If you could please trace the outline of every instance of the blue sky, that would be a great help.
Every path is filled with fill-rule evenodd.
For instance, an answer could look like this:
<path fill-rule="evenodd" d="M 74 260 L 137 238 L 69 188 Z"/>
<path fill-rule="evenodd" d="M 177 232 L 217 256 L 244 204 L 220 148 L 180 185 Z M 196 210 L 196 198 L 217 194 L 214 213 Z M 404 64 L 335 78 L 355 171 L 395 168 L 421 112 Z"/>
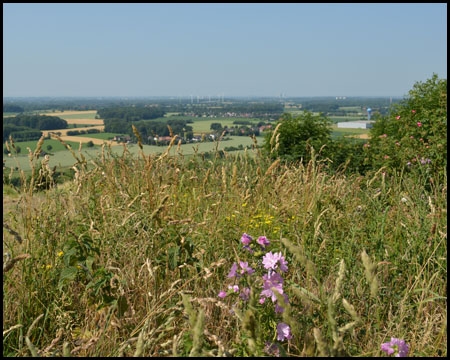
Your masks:
<path fill-rule="evenodd" d="M 427 81 L 435 73 L 441 78 L 447 78 L 447 3 L 409 4 L 369 3 L 361 4 L 251 3 L 217 4 L 190 3 L 132 4 L 64 4 L 8 3 L 3 5 L 3 97 L 28 96 L 216 96 L 279 96 L 282 92 L 286 96 L 405 96 L 417 81 Z"/>

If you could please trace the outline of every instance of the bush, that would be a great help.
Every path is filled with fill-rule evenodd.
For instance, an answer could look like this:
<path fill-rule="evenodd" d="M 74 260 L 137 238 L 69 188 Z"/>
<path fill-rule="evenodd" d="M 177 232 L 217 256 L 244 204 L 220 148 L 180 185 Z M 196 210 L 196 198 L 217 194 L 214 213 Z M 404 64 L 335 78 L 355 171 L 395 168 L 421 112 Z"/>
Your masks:
<path fill-rule="evenodd" d="M 447 167 L 447 79 L 439 79 L 434 73 L 432 78 L 423 83 L 419 82 L 415 84 L 408 97 L 394 107 L 389 116 L 378 118 L 371 130 L 371 139 L 366 147 L 367 154 L 374 168 L 386 167 L 388 171 L 421 171 L 425 170 L 432 176 L 439 176 L 438 172 Z"/>
<path fill-rule="evenodd" d="M 274 131 L 270 131 L 266 133 L 263 148 L 263 152 L 271 158 L 274 159 L 279 157 L 283 160 L 292 161 L 297 161 L 302 159 L 306 164 L 311 158 L 310 148 L 313 147 L 317 152 L 325 145 L 331 143 L 331 122 L 324 114 L 314 115 L 310 112 L 306 112 L 296 117 L 288 113 L 283 114 L 278 121 Z"/>

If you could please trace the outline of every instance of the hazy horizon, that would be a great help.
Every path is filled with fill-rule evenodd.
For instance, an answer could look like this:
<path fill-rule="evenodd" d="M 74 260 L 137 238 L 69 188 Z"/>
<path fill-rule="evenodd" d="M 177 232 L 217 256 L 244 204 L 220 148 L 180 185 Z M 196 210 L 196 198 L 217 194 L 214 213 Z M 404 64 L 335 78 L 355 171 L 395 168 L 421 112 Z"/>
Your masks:
<path fill-rule="evenodd" d="M 88 3 L 72 4 L 3 3 L 3 98 L 188 98 L 192 96 L 235 98 L 280 97 L 290 98 L 319 97 L 404 97 L 416 82 L 429 80 L 435 72 L 440 78 L 447 78 L 447 4 L 391 4 L 387 3 L 345 4 L 259 3 L 251 4 L 163 4 L 92 4 Z"/>

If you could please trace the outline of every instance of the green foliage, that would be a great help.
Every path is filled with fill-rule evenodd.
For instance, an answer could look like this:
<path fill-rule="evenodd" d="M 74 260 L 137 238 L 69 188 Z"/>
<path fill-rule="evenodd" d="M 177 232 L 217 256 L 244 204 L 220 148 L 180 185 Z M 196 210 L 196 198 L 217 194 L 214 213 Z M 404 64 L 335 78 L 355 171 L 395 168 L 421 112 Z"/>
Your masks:
<path fill-rule="evenodd" d="M 222 129 L 222 124 L 220 123 L 211 123 L 210 128 L 212 130 L 217 131 L 221 131 Z"/>
<path fill-rule="evenodd" d="M 429 176 L 442 178 L 441 170 L 447 168 L 447 79 L 439 79 L 437 75 L 433 74 L 432 78 L 423 83 L 419 82 L 414 85 L 413 89 L 409 91 L 409 96 L 400 103 L 393 107 L 390 116 L 379 117 L 371 130 L 371 139 L 367 148 L 367 155 L 371 160 L 373 168 L 386 167 L 388 171 L 415 171 L 421 173 L 428 172 Z"/>
<path fill-rule="evenodd" d="M 291 327 L 292 337 L 268 352 L 284 356 L 381 356 L 380 345 L 392 337 L 403 338 L 410 346 L 410 356 L 447 356 L 447 207 L 446 162 L 436 163 L 436 168 L 398 171 L 386 165 L 362 174 L 335 172 L 311 150 L 309 163 L 270 161 L 254 147 L 235 156 L 219 150 L 186 156 L 181 153 L 145 154 L 125 145 L 119 153 L 107 147 L 89 162 L 79 153 L 67 148 L 75 160 L 72 180 L 45 191 L 37 191 L 37 180 L 48 165 L 39 156 L 43 140 L 30 157 L 33 181 L 25 181 L 12 198 L 10 188 L 4 189 L 3 355 L 10 356 L 104 356 L 243 356 L 268 355 L 265 341 L 276 342 L 275 327 L 280 320 Z M 253 254 L 242 248 L 239 238 L 244 231 L 267 236 L 274 251 L 281 251 L 288 263 L 288 270 L 284 275 L 283 289 L 289 300 L 281 314 L 274 311 L 272 299 L 260 304 L 261 282 L 246 272 L 238 279 L 226 277 L 233 263 L 243 259 L 263 271 L 260 260 L 264 249 L 254 248 Z M 249 302 L 241 303 L 238 292 L 218 298 L 219 291 L 228 289 L 228 284 L 251 288 Z M 371 153 L 372 146 L 363 147 L 364 154 L 358 153 L 346 167 L 361 163 L 371 167 L 378 153 Z M 335 141 L 327 146 L 337 153 L 336 162 L 343 161 L 358 142 L 343 141 L 340 149 Z M 427 88 L 414 105 L 415 115 L 434 85 Z M 429 145 L 433 136 L 441 141 L 432 125 L 427 131 Z M 413 116 L 408 108 L 401 117 Z M 277 295 L 277 304 L 285 300 Z"/>
<path fill-rule="evenodd" d="M 327 164 L 330 171 L 341 171 L 350 174 L 364 174 L 372 168 L 366 163 L 366 155 L 364 151 L 364 141 L 357 139 L 339 137 L 339 138 L 329 143 L 327 147 L 327 151 L 328 159 L 332 160 Z"/>
<path fill-rule="evenodd" d="M 306 163 L 311 159 L 310 154 L 311 147 L 318 151 L 325 145 L 331 143 L 331 123 L 329 119 L 322 114 L 314 115 L 310 112 L 306 112 L 295 117 L 288 113 L 283 114 L 278 121 L 274 131 L 270 131 L 266 133 L 265 140 L 263 147 L 265 153 L 272 159 L 279 158 L 289 161 L 297 161 L 302 159 Z"/>
<path fill-rule="evenodd" d="M 3 119 L 3 124 L 14 124 L 18 126 L 26 126 L 32 129 L 43 130 L 66 129 L 68 125 L 66 120 L 60 118 L 55 116 L 41 115 L 32 115 L 20 114 L 14 117 L 8 117 Z"/>
<path fill-rule="evenodd" d="M 14 113 L 20 113 L 24 111 L 24 108 L 18 105 L 12 104 L 3 104 L 3 113 L 11 112 Z"/>
<path fill-rule="evenodd" d="M 124 120 L 127 122 L 132 122 L 142 120 L 146 120 L 155 119 L 164 116 L 165 111 L 158 107 L 129 106 L 114 106 L 112 107 L 106 107 L 98 110 L 98 115 L 105 120 L 113 119 L 117 119 Z"/>

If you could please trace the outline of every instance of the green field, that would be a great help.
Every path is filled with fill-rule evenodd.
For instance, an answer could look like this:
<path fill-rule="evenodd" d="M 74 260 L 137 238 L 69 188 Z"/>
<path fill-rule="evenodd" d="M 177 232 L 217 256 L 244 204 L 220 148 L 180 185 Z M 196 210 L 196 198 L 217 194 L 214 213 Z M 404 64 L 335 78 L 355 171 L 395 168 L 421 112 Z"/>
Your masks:
<path fill-rule="evenodd" d="M 95 119 L 96 113 L 88 113 L 82 114 L 84 113 L 80 113 L 78 114 L 67 114 L 69 115 L 62 114 L 57 117 L 67 120 L 74 119 Z"/>
<path fill-rule="evenodd" d="M 193 143 L 180 145 L 180 153 L 184 155 L 191 155 L 197 153 L 201 153 L 218 150 L 223 150 L 227 147 L 252 146 L 253 140 L 249 137 L 243 136 L 241 137 L 233 137 L 228 140 L 224 140 L 220 142 L 207 142 Z M 72 166 L 77 162 L 71 153 L 66 149 L 56 140 L 45 140 L 44 144 L 42 148 L 45 151 L 47 145 L 51 144 L 54 150 L 50 151 L 50 167 L 56 166 L 59 168 L 67 168 Z M 22 150 L 21 155 L 8 157 L 4 153 L 3 158 L 5 161 L 4 166 L 8 169 L 18 167 L 26 172 L 30 171 L 31 167 L 26 149 L 25 143 L 20 143 Z M 96 146 L 89 148 L 84 143 L 81 152 L 87 160 L 94 159 L 101 153 L 101 146 Z M 143 145 L 143 151 L 145 155 L 154 154 L 162 154 L 167 150 L 167 146 Z M 135 144 L 130 144 L 126 147 L 131 154 L 139 154 L 139 147 Z M 112 153 L 117 154 L 122 154 L 124 150 L 124 146 L 111 146 Z M 79 143 L 71 142 L 67 142 L 78 156 Z M 177 145 L 174 145 L 168 154 L 175 155 L 178 151 Z M 33 143 L 27 142 L 28 146 L 34 151 L 37 142 Z M 262 144 L 263 138 L 257 137 L 258 145 Z M 91 134 L 94 135 L 102 135 L 100 134 Z M 54 149 L 58 147 L 58 151 Z"/>
<path fill-rule="evenodd" d="M 204 117 L 180 116 L 168 116 L 161 118 L 157 118 L 151 121 L 162 121 L 166 122 L 168 120 L 191 120 L 194 122 L 187 125 L 192 126 L 194 134 L 198 134 L 209 133 L 211 130 L 211 124 L 216 123 L 220 123 L 224 127 L 226 126 L 231 127 L 236 126 L 240 126 L 240 124 L 235 124 L 234 121 L 247 121 L 256 126 L 262 120 L 257 118 L 242 118 L 238 117 L 234 118 L 226 117 L 220 117 L 214 118 L 208 117 Z"/>
<path fill-rule="evenodd" d="M 65 146 L 57 140 L 51 139 L 44 139 L 44 142 L 41 148 L 43 151 L 52 152 L 56 152 L 66 150 Z M 18 155 L 23 155 L 27 156 L 28 152 L 27 148 L 30 148 L 33 153 L 36 148 L 38 141 L 34 141 L 20 142 L 15 142 L 15 145 L 20 147 L 21 151 Z M 72 147 L 78 149 L 79 145 L 79 142 L 75 142 L 67 141 L 66 143 Z M 51 150 L 47 150 L 47 146 L 51 146 L 52 148 Z M 3 158 L 7 157 L 3 151 Z M 3 145 L 3 150 L 5 150 L 5 145 Z"/>
<path fill-rule="evenodd" d="M 84 134 L 78 135 L 76 136 L 83 137 L 100 139 L 106 140 L 105 141 L 113 139 L 115 136 L 120 135 L 124 135 L 122 134 L 106 132 L 102 132 L 104 133 L 98 133 Z"/>
<path fill-rule="evenodd" d="M 258 119 L 238 118 L 194 118 L 187 116 L 174 116 L 172 117 L 155 119 L 155 121 L 166 121 L 171 118 L 182 120 L 193 120 L 194 122 L 188 125 L 193 127 L 194 134 L 205 134 L 210 133 L 211 123 L 219 123 L 224 127 L 241 126 L 233 123 L 236 121 L 248 121 L 255 125 L 262 120 Z M 235 136 L 225 141 L 221 141 L 217 148 L 217 143 L 213 142 L 207 142 L 184 144 L 180 146 L 181 153 L 185 155 L 212 151 L 216 149 L 222 150 L 226 147 L 238 147 L 241 145 L 245 147 L 252 145 L 252 138 L 245 136 Z M 45 139 L 41 149 L 51 154 L 50 159 L 50 165 L 64 168 L 72 166 L 75 162 L 75 160 L 71 153 L 57 140 L 51 139 Z M 27 147 L 34 151 L 37 145 L 37 141 L 15 143 L 21 148 L 21 153 L 16 157 L 9 157 L 3 153 L 6 168 L 13 168 L 18 167 L 26 171 L 30 170 Z M 341 129 L 334 125 L 331 129 L 333 138 L 350 135 L 357 135 L 369 132 L 365 129 Z M 118 133 L 95 133 L 91 134 L 76 135 L 82 137 L 109 140 L 113 138 Z M 82 146 L 82 154 L 88 158 L 94 157 L 100 152 L 100 147 L 96 146 L 89 148 L 84 143 Z M 156 146 L 144 145 L 144 154 L 157 154 L 165 152 L 166 146 Z M 94 118 L 95 114 L 82 114 L 80 115 L 71 115 L 63 116 L 67 119 L 71 118 Z M 80 145 L 79 142 L 67 142 L 77 154 Z M 127 146 L 131 153 L 138 153 L 138 146 L 132 144 Z M 115 153 L 123 153 L 123 146 L 114 146 L 112 151 Z M 264 139 L 264 135 L 257 137 L 258 145 L 262 145 Z M 354 117 L 338 117 L 341 122 L 345 118 L 349 120 L 354 120 Z M 171 153 L 175 154 L 176 145 L 171 149 Z M 47 146 L 51 146 L 51 150 L 48 150 Z M 88 125 L 78 125 L 83 127 Z"/>
<path fill-rule="evenodd" d="M 353 111 L 362 112 L 361 107 L 359 106 L 341 106 L 340 105 L 339 110 L 348 111 Z"/>
<path fill-rule="evenodd" d="M 65 115 L 64 113 L 58 116 L 59 118 L 67 120 L 74 119 L 96 119 L 97 114 L 95 113 L 84 113 L 80 112 L 79 114 L 69 114 Z M 32 111 L 34 112 L 26 113 L 27 114 L 33 114 L 48 115 L 52 115 L 55 113 L 51 111 Z M 21 114 L 19 113 L 3 113 L 3 117 L 11 117 L 16 116 Z"/>
<path fill-rule="evenodd" d="M 211 131 L 211 124 L 216 123 L 220 123 L 223 127 L 228 126 L 226 127 L 242 126 L 239 124 L 235 124 L 234 121 L 249 121 L 251 124 L 256 125 L 261 121 L 260 119 L 238 118 L 196 118 L 193 124 L 188 124 L 193 127 L 194 133 L 206 133 Z"/>

